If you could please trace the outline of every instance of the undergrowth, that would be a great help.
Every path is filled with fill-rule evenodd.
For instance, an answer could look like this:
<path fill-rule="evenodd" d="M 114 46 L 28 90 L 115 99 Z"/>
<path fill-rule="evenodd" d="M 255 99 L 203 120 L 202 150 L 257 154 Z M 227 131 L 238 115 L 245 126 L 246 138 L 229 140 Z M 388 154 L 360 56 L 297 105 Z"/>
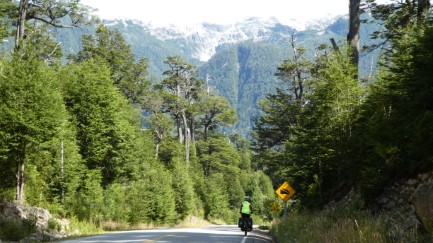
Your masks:
<path fill-rule="evenodd" d="M 18 221 L 0 216 L 0 239 L 4 241 L 18 241 L 26 237 L 27 237 L 36 232 L 36 220 L 34 219 L 24 219 L 20 221 Z"/>
<path fill-rule="evenodd" d="M 271 227 L 271 231 L 277 238 L 279 243 L 298 242 L 323 242 L 332 243 L 349 242 L 353 243 L 362 242 L 373 242 L 377 243 L 394 242 L 432 242 L 432 235 L 420 233 L 415 226 L 412 230 L 396 222 L 392 225 L 389 224 L 389 217 L 382 215 L 374 215 L 367 211 L 360 211 L 352 212 L 341 211 L 323 212 L 294 212 L 288 215 L 285 220 L 283 218 L 275 221 Z"/>

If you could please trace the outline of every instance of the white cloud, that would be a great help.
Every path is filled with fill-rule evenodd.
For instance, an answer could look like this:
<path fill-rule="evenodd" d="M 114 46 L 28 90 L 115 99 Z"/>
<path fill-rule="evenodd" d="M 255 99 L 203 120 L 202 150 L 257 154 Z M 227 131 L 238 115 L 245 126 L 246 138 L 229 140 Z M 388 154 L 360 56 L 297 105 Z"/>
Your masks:
<path fill-rule="evenodd" d="M 338 15 L 343 15 L 348 14 L 349 0 L 268 0 L 264 1 L 254 0 L 156 0 L 149 1 L 137 0 L 81 0 L 83 4 L 100 9 L 96 14 L 105 19 L 124 18 L 140 20 L 144 22 L 151 22 L 157 25 L 178 24 L 185 25 L 203 22 L 222 24 L 234 23 L 243 20 L 248 17 L 260 17 L 264 18 L 275 17 L 283 23 L 288 23 L 294 20 L 301 22 L 305 22 L 320 18 Z"/>

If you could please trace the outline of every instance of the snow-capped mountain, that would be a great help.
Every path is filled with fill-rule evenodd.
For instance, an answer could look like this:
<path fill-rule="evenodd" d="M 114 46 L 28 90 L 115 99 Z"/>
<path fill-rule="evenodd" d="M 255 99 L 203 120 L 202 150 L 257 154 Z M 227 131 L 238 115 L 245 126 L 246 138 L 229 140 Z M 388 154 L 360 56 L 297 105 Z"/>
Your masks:
<path fill-rule="evenodd" d="M 144 31 L 162 41 L 175 41 L 183 43 L 187 46 L 192 47 L 192 57 L 205 62 L 209 60 L 216 52 L 217 48 L 224 45 L 238 43 L 246 41 L 261 42 L 281 40 L 286 40 L 295 32 L 304 31 L 308 29 L 323 30 L 337 19 L 339 16 L 303 23 L 299 23 L 293 20 L 293 25 L 284 25 L 275 18 L 264 19 L 256 17 L 245 19 L 244 21 L 228 25 L 222 25 L 206 23 L 197 24 L 192 26 L 179 26 L 175 25 L 163 26 L 155 26 L 150 23 L 145 23 L 135 20 L 107 20 L 103 23 L 109 26 L 115 26 L 121 24 L 127 29 L 132 25 L 137 25 L 142 27 Z"/>
<path fill-rule="evenodd" d="M 294 54 L 290 44 L 293 36 L 297 47 L 304 47 L 306 51 L 306 57 L 314 59 L 315 49 L 322 44 L 330 44 L 330 37 L 344 45 L 348 29 L 348 17 L 344 16 L 327 18 L 305 23 L 300 23 L 295 20 L 289 24 L 283 24 L 275 18 L 266 19 L 250 18 L 240 22 L 226 25 L 203 23 L 192 26 L 158 26 L 135 20 L 103 20 L 102 23 L 112 30 L 119 31 L 125 39 L 137 59 L 147 58 L 149 66 L 148 70 L 153 81 L 157 82 L 163 79 L 163 74 L 168 68 L 164 62 L 168 56 L 179 55 L 187 62 L 197 67 L 200 78 L 209 80 L 209 85 L 212 89 L 228 99 L 237 112 L 239 118 L 239 122 L 234 129 L 243 134 L 250 134 L 253 118 L 259 114 L 258 104 L 266 95 L 275 91 L 279 84 L 274 74 L 278 66 L 284 60 L 289 59 Z M 66 55 L 75 53 L 81 48 L 80 41 L 83 34 L 95 34 L 95 28 L 88 29 L 75 29 L 59 30 L 59 40 L 62 44 Z M 377 58 L 375 53 L 360 54 L 360 74 L 371 73 L 371 65 Z M 363 24 L 361 28 L 361 46 L 371 44 L 369 34 L 378 29 L 378 26 Z"/>

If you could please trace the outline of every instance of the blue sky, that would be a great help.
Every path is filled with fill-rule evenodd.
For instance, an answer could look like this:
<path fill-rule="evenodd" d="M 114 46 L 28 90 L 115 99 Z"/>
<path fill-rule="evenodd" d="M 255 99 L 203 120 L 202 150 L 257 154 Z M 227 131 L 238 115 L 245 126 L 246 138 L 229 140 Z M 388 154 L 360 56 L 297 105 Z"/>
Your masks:
<path fill-rule="evenodd" d="M 83 4 L 99 9 L 95 14 L 105 19 L 124 18 L 141 20 L 146 23 L 150 22 L 156 25 L 164 25 L 171 24 L 188 25 L 196 23 L 205 22 L 220 24 L 228 24 L 243 20 L 249 17 L 258 17 L 265 18 L 276 17 L 281 23 L 302 22 L 307 22 L 315 19 L 348 14 L 349 0 L 258 0 L 154 0 L 146 1 L 144 0 L 80 0 Z"/>

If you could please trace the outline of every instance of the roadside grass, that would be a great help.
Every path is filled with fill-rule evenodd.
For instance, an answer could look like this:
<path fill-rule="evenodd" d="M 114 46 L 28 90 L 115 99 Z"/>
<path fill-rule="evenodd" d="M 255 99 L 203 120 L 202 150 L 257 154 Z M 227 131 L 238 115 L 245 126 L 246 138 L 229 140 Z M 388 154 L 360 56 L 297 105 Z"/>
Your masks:
<path fill-rule="evenodd" d="M 281 243 L 286 242 L 326 242 L 330 243 L 351 242 L 377 242 L 375 243 L 387 242 L 385 229 L 381 223 L 381 220 L 371 217 L 368 213 L 360 212 L 345 216 L 331 213 L 317 212 L 300 213 L 298 212 L 287 216 L 287 220 L 280 220 L 276 222 L 271 226 L 271 230 Z"/>
<path fill-rule="evenodd" d="M 147 224 L 133 224 L 133 225 L 126 223 L 122 223 L 111 221 L 102 222 L 101 224 L 101 228 L 105 231 L 117 231 L 140 230 L 148 229 L 163 228 L 170 227 L 181 228 L 185 228 L 198 227 L 202 226 L 211 225 L 212 223 L 206 220 L 193 216 L 188 217 L 182 221 L 177 223 L 178 224 L 174 224 L 166 225 L 168 224 L 160 225 L 156 225 L 151 223 Z"/>
<path fill-rule="evenodd" d="M 183 228 L 199 227 L 203 226 L 212 225 L 212 223 L 207 220 L 199 218 L 200 217 L 190 216 L 188 217 L 178 224 L 177 223 L 176 227 Z"/>
<path fill-rule="evenodd" d="M 353 243 L 362 242 L 373 242 L 377 243 L 388 242 L 430 242 L 432 235 L 421 235 L 416 229 L 408 230 L 401 223 L 394 221 L 390 226 L 390 218 L 386 215 L 373 215 L 367 211 L 348 212 L 343 210 L 342 211 L 324 212 L 297 212 L 287 215 L 286 220 L 281 219 L 274 221 L 271 227 L 272 234 L 277 238 L 279 243 L 298 242 L 319 242 L 334 243 L 349 242 Z"/>
<path fill-rule="evenodd" d="M 103 228 L 94 223 L 85 221 L 81 221 L 76 218 L 77 217 L 72 217 L 71 219 L 70 217 L 70 222 L 68 231 L 70 235 L 74 237 L 79 236 L 77 237 L 83 236 L 87 236 L 92 235 L 99 234 L 104 232 Z"/>

